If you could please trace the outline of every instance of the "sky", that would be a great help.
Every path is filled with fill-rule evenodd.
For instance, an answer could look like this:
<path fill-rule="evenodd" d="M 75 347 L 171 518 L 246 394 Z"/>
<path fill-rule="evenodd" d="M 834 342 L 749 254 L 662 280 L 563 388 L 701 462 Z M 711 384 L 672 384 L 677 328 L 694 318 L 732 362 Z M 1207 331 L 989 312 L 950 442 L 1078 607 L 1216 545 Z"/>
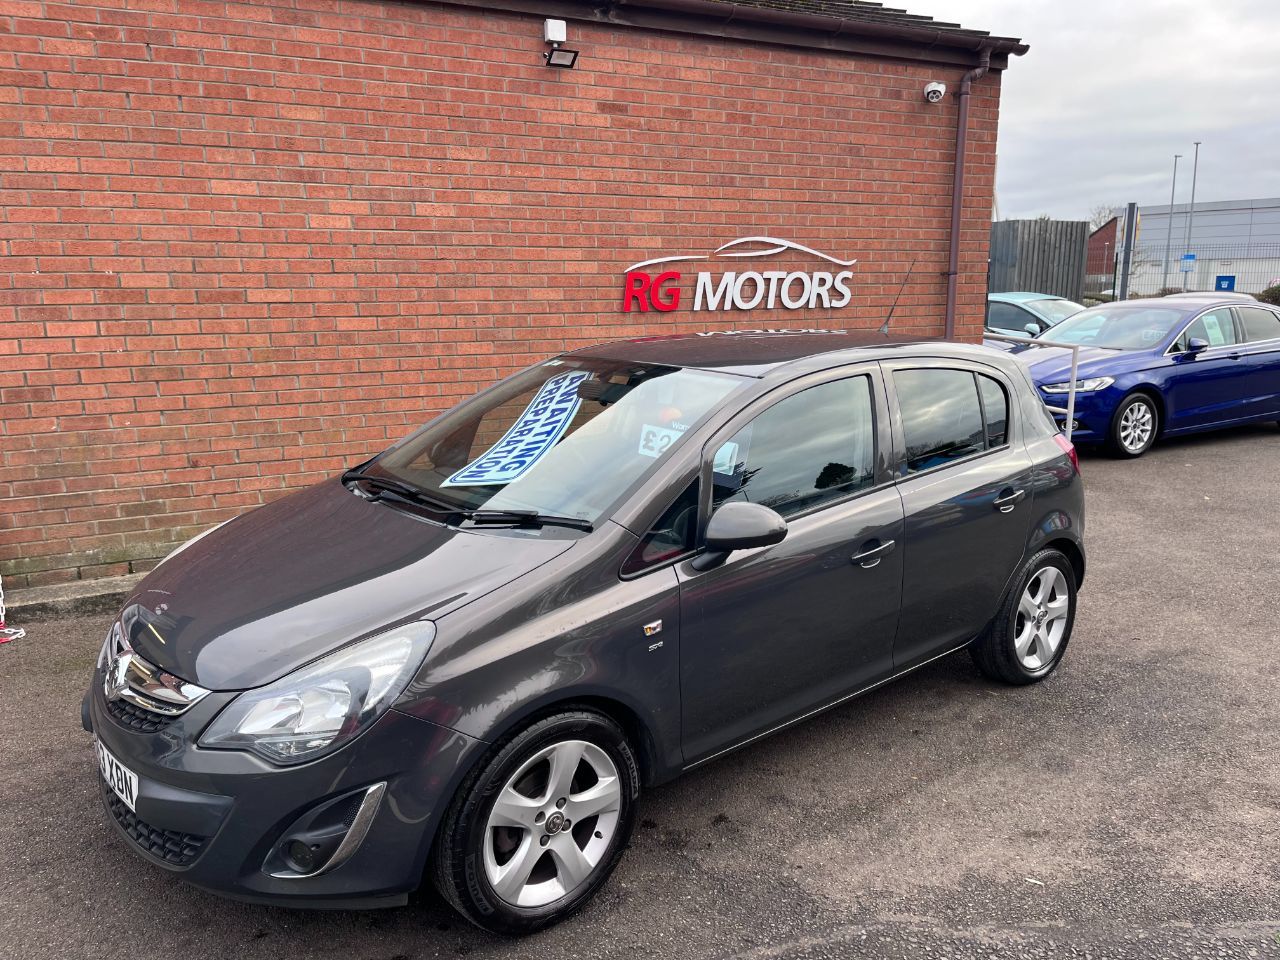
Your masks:
<path fill-rule="evenodd" d="M 1190 200 L 1193 142 L 1201 140 L 1196 202 L 1280 197 L 1280 0 L 908 0 L 887 4 L 994 34 L 1021 38 L 1032 47 L 1024 57 L 1012 57 L 1003 78 L 996 197 L 1000 218 L 1033 218 L 1043 214 L 1062 219 L 1087 219 L 1098 205 L 1169 204 L 1174 153 L 1179 153 L 1177 203 Z"/>

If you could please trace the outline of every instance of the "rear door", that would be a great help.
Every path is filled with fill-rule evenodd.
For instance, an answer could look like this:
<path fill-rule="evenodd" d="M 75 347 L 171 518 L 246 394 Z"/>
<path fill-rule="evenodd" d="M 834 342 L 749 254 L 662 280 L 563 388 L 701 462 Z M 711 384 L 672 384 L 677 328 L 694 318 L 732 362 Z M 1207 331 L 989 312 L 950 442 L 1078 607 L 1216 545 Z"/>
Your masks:
<path fill-rule="evenodd" d="M 1246 369 L 1244 399 L 1241 415 L 1251 417 L 1280 417 L 1280 314 L 1269 308 L 1261 306 L 1241 306 L 1235 308 L 1242 335 L 1241 339 Z"/>
<path fill-rule="evenodd" d="M 903 603 L 894 650 L 894 668 L 899 671 L 947 651 L 972 638 L 991 620 L 1008 582 L 1023 557 L 1030 530 L 1033 466 L 1025 447 L 1013 386 L 1000 371 L 977 363 L 954 360 L 920 360 L 884 364 L 894 422 L 898 483 L 905 514 L 905 550 L 903 558 Z"/>
<path fill-rule="evenodd" d="M 724 427 L 703 451 L 704 514 L 733 499 L 771 506 L 789 522 L 786 539 L 771 547 L 736 551 L 721 565 L 701 572 L 686 561 L 676 566 L 681 584 L 681 680 L 683 737 L 686 761 L 694 762 L 829 703 L 852 690 L 889 674 L 900 605 L 903 511 L 886 459 L 892 445 L 878 364 L 864 364 L 846 371 L 807 378 L 767 395 Z"/>

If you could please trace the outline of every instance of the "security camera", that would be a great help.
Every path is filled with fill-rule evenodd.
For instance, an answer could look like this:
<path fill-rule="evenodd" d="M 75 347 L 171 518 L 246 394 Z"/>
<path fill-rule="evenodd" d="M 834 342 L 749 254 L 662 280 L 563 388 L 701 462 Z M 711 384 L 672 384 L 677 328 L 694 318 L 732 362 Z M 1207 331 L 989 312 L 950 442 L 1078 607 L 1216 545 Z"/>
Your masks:
<path fill-rule="evenodd" d="M 946 84 L 934 81 L 926 85 L 924 89 L 924 98 L 930 103 L 939 103 L 944 98 L 946 91 Z"/>

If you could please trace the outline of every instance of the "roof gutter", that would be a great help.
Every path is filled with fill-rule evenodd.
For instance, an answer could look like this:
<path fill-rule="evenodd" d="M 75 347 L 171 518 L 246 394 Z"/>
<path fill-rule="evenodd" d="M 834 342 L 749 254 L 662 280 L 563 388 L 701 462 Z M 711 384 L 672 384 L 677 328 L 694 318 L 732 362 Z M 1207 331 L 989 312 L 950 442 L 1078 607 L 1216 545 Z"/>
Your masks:
<path fill-rule="evenodd" d="M 722 25 L 734 21 L 762 23 L 833 35 L 847 34 L 902 41 L 927 46 L 939 46 L 986 52 L 988 67 L 991 53 L 1022 55 L 1030 48 L 1016 39 L 992 37 L 972 31 L 943 30 L 938 28 L 839 18 L 826 15 L 708 0 L 614 0 L 609 6 L 610 11 L 626 7 L 639 7 L 669 11 L 721 21 Z"/>
<path fill-rule="evenodd" d="M 954 339 L 961 236 L 970 95 L 973 83 L 985 76 L 990 68 L 992 47 L 984 45 L 981 49 L 978 65 L 966 73 L 962 79 L 958 96 L 959 101 L 954 169 L 945 315 L 945 338 Z"/>

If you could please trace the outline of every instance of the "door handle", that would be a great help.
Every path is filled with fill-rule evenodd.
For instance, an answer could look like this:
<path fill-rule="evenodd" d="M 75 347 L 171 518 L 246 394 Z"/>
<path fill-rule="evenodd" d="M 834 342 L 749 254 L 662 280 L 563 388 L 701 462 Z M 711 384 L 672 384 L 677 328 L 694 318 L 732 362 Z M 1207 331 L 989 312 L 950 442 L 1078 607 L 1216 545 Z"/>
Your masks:
<path fill-rule="evenodd" d="M 864 568 L 870 569 L 878 564 L 883 556 L 891 552 L 895 546 L 895 541 L 889 540 L 882 542 L 874 540 L 868 542 L 861 551 L 851 557 L 851 562 L 859 565 Z"/>
<path fill-rule="evenodd" d="M 1016 504 L 1022 500 L 1025 496 L 1025 490 L 1019 489 L 1001 493 L 993 502 L 993 506 L 1001 513 L 1009 513 L 1015 508 Z"/>

